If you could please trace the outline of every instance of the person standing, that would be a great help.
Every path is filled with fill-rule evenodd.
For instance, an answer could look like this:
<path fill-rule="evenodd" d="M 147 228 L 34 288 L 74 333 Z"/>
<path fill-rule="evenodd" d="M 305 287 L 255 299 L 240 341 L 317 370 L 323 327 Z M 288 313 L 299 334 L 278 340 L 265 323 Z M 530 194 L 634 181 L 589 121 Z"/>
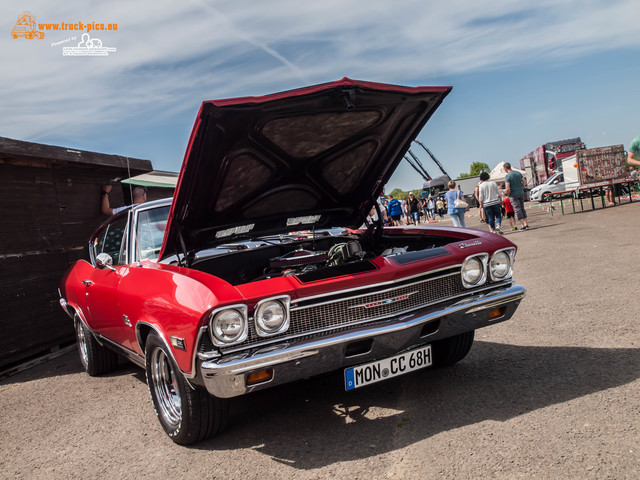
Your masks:
<path fill-rule="evenodd" d="M 458 198 L 464 201 L 464 195 L 462 191 L 456 189 L 456 182 L 451 179 L 448 183 L 449 190 L 444 196 L 448 206 L 447 213 L 452 219 L 454 227 L 466 227 L 465 220 L 465 216 L 466 208 L 455 207 L 455 202 Z"/>
<path fill-rule="evenodd" d="M 478 206 L 478 210 L 481 223 L 485 223 L 486 221 L 486 216 L 484 210 L 480 204 L 479 197 L 479 187 L 481 182 L 480 181 L 476 187 L 475 186 L 474 192 L 474 196 L 476 200 Z"/>
<path fill-rule="evenodd" d="M 640 176 L 637 170 L 632 166 L 629 167 L 630 171 L 630 178 L 636 182 L 637 184 L 637 186 L 640 190 Z"/>
<path fill-rule="evenodd" d="M 512 170 L 510 163 L 505 163 L 504 168 L 507 173 L 505 180 L 505 194 L 510 200 L 515 212 L 516 219 L 521 222 L 521 230 L 528 230 L 529 228 L 527 220 L 527 215 L 524 206 L 524 190 L 525 180 L 520 172 Z"/>
<path fill-rule="evenodd" d="M 391 217 L 391 221 L 393 226 L 400 226 L 400 219 L 402 215 L 402 209 L 400 201 L 394 198 L 393 195 L 389 195 L 388 210 L 389 216 Z"/>
<path fill-rule="evenodd" d="M 489 180 L 490 176 L 487 172 L 482 172 L 480 176 L 480 182 L 478 192 L 478 200 L 486 215 L 487 221 L 490 227 L 491 232 L 502 234 L 501 223 L 502 219 L 501 208 L 501 194 L 498 185 L 494 182 Z"/>
<path fill-rule="evenodd" d="M 515 220 L 515 216 L 513 207 L 508 196 L 504 195 L 504 190 L 503 193 L 503 201 L 505 210 L 505 214 L 510 224 L 512 232 L 518 230 Z M 501 187 L 504 189 L 504 186 Z"/>
<path fill-rule="evenodd" d="M 402 215 L 402 220 L 407 226 L 410 222 L 409 210 L 409 206 L 408 201 L 406 196 L 404 196 L 402 202 L 401 201 Z"/>
<path fill-rule="evenodd" d="M 439 196 L 437 197 L 436 206 L 437 212 L 441 220 L 443 218 L 444 212 L 444 202 L 441 196 Z"/>
<path fill-rule="evenodd" d="M 435 204 L 434 200 L 432 196 L 429 196 L 428 200 L 427 201 L 427 209 L 431 220 L 435 220 Z"/>
<path fill-rule="evenodd" d="M 105 215 L 114 215 L 136 204 L 147 202 L 147 189 L 143 187 L 137 186 L 133 187 L 132 192 L 133 200 L 133 204 L 115 208 L 111 208 L 109 200 L 109 194 L 112 189 L 112 185 L 104 185 L 102 191 L 101 212 Z"/>
<path fill-rule="evenodd" d="M 630 165 L 640 166 L 640 135 L 639 135 L 633 139 L 629 147 L 628 154 L 628 158 L 627 160 Z"/>
<path fill-rule="evenodd" d="M 414 196 L 413 192 L 409 192 L 409 210 L 411 219 L 413 224 L 417 226 L 419 224 L 420 214 L 419 212 L 420 208 L 418 200 Z"/>

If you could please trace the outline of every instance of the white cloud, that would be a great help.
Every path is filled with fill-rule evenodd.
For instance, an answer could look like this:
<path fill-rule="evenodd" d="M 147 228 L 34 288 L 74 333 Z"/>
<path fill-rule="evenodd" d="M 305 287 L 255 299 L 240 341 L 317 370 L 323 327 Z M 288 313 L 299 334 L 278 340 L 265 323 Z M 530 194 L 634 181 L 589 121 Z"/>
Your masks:
<path fill-rule="evenodd" d="M 411 84 L 428 83 L 430 77 L 525 64 L 540 59 L 559 61 L 599 51 L 621 48 L 638 48 L 637 19 L 640 14 L 640 5 L 636 0 L 614 1 L 474 1 L 398 2 L 364 0 L 309 2 L 274 0 L 266 2 L 209 2 L 197 0 L 180 3 L 164 0 L 144 5 L 122 0 L 92 4 L 76 1 L 61 4 L 43 0 L 33 0 L 29 6 L 39 22 L 92 21 L 118 23 L 118 32 L 96 32 L 105 45 L 118 48 L 109 58 L 62 57 L 61 46 L 51 48 L 50 43 L 64 39 L 68 34 L 47 32 L 45 40 L 8 39 L 9 35 L 1 36 L 0 61 L 4 68 L 0 80 L 0 135 L 27 139 L 84 134 L 114 123 L 165 121 L 186 110 L 194 111 L 202 100 L 232 96 L 261 94 L 349 76 L 369 80 Z M 24 9 L 22 2 L 10 0 L 0 6 L 5 34 L 12 28 L 15 16 Z"/>

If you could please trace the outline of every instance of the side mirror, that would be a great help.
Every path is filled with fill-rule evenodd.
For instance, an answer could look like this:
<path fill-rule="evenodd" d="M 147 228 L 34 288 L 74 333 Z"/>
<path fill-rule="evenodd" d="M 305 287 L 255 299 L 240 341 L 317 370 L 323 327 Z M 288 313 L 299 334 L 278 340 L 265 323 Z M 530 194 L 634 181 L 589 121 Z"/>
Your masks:
<path fill-rule="evenodd" d="M 96 258 L 96 264 L 98 268 L 107 268 L 111 270 L 116 270 L 112 266 L 113 261 L 111 256 L 105 252 L 101 252 Z"/>

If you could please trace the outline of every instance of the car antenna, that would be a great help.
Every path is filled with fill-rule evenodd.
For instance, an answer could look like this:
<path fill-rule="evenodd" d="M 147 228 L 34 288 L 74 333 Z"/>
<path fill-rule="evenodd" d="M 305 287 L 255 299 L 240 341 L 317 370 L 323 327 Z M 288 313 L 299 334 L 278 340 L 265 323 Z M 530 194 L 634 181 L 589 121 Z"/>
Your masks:
<path fill-rule="evenodd" d="M 130 167 L 129 162 L 129 158 L 127 155 L 126 159 L 127 161 L 128 179 L 131 179 Z M 132 184 L 129 181 L 130 198 L 131 204 L 133 204 L 133 203 Z"/>

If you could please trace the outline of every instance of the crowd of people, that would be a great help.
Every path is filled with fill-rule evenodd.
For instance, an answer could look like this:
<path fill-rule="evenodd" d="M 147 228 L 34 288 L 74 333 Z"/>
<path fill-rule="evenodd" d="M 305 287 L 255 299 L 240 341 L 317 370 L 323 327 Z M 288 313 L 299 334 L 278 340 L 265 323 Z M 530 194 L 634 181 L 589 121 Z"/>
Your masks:
<path fill-rule="evenodd" d="M 383 221 L 385 225 L 397 226 L 406 225 L 416 225 L 435 220 L 438 218 L 443 219 L 447 212 L 446 201 L 443 194 L 416 197 L 414 193 L 410 192 L 408 196 L 403 196 L 402 199 L 396 198 L 391 194 L 387 197 L 381 196 L 378 201 L 383 217 Z"/>
<path fill-rule="evenodd" d="M 392 195 L 386 197 L 382 195 L 378 201 L 385 225 L 399 226 L 404 225 L 416 225 L 444 218 L 445 214 L 450 217 L 455 227 L 466 227 L 465 214 L 469 208 L 463 191 L 457 186 L 454 180 L 448 182 L 449 191 L 432 195 L 416 197 L 413 192 L 399 200 Z M 528 230 L 527 216 L 524 206 L 524 191 L 525 181 L 520 172 L 513 170 L 510 164 L 505 163 L 504 167 L 507 174 L 503 183 L 498 184 L 490 179 L 489 173 L 483 172 L 480 176 L 480 181 L 474 190 L 474 196 L 478 204 L 481 222 L 489 225 L 491 232 L 503 234 L 502 219 L 506 217 L 512 231 L 518 230 L 516 220 L 520 222 L 520 230 Z"/>

